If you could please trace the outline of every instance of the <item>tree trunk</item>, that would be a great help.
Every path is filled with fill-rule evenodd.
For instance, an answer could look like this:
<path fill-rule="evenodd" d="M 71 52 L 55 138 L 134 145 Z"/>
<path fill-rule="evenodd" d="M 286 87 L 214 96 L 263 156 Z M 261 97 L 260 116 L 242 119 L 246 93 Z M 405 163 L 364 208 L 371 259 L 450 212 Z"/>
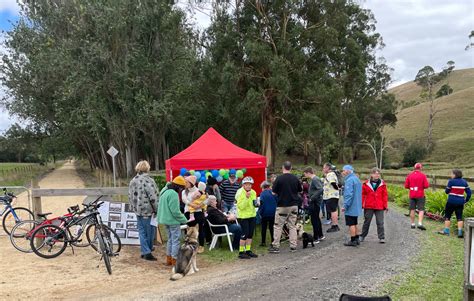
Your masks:
<path fill-rule="evenodd" d="M 307 165 L 308 165 L 308 142 L 305 141 L 304 144 L 304 164 Z"/>
<path fill-rule="evenodd" d="M 261 113 L 262 125 L 262 155 L 266 156 L 267 160 L 267 167 L 274 168 L 275 164 L 276 142 L 276 130 L 277 122 L 274 110 L 274 104 L 273 106 L 275 96 L 272 90 L 267 90 L 264 95 L 265 103 L 263 109 Z"/>
<path fill-rule="evenodd" d="M 322 165 L 322 152 L 321 147 L 317 146 L 315 148 L 316 152 L 315 161 L 315 165 L 320 166 Z"/>

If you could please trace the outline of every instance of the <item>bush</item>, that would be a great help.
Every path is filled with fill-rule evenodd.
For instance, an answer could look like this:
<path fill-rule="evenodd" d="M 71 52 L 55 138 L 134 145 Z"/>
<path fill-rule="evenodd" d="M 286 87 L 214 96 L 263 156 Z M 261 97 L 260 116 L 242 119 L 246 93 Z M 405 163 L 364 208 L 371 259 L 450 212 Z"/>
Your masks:
<path fill-rule="evenodd" d="M 153 177 L 157 185 L 159 190 L 160 190 L 165 186 L 167 182 L 166 180 L 166 176 L 162 175 L 158 175 Z"/>
<path fill-rule="evenodd" d="M 408 147 L 404 153 L 403 158 L 403 162 L 405 166 L 412 166 L 416 163 L 424 159 L 426 156 L 428 152 L 427 148 L 419 144 L 415 143 L 414 143 L 409 146 Z"/>
<path fill-rule="evenodd" d="M 447 202 L 447 195 L 443 192 L 445 191 L 438 190 L 440 191 L 426 191 L 425 195 L 426 197 L 426 203 L 425 208 L 428 212 L 436 214 L 441 216 L 444 215 L 446 202 Z"/>

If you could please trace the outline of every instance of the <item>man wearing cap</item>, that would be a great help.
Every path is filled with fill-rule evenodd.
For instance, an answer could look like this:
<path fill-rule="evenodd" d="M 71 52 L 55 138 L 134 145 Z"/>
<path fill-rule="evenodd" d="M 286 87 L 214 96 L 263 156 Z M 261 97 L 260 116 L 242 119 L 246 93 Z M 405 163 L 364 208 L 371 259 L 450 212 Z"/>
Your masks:
<path fill-rule="evenodd" d="M 158 224 L 164 224 L 166 229 L 168 238 L 167 247 L 167 252 L 166 265 L 175 265 L 178 254 L 179 248 L 179 242 L 181 233 L 180 228 L 180 224 L 185 224 L 188 220 L 180 210 L 179 199 L 179 195 L 185 187 L 186 181 L 183 176 L 175 177 L 172 182 L 167 184 L 161 191 L 157 217 Z"/>
<path fill-rule="evenodd" d="M 235 198 L 236 192 L 240 189 L 240 185 L 237 181 L 236 172 L 233 168 L 229 173 L 229 179 L 222 182 L 219 188 L 222 200 L 222 208 L 223 212 L 227 213 L 232 212 L 230 213 L 235 213 L 236 209 L 235 204 Z"/>
<path fill-rule="evenodd" d="M 355 246 L 359 245 L 359 237 L 357 233 L 358 216 L 362 214 L 362 185 L 359 178 L 354 174 L 354 168 L 350 165 L 345 165 L 343 168 L 342 174 L 344 177 L 344 186 L 343 193 L 344 201 L 342 211 L 345 215 L 346 226 L 348 226 L 350 231 L 351 240 L 344 243 L 345 246 Z"/>
<path fill-rule="evenodd" d="M 411 228 L 414 229 L 416 228 L 415 221 L 415 209 L 417 209 L 419 216 L 417 228 L 421 230 L 426 230 L 422 223 L 423 223 L 424 212 L 425 202 L 425 195 L 424 190 L 428 188 L 429 184 L 428 180 L 426 176 L 422 171 L 422 163 L 416 163 L 414 167 L 414 171 L 409 174 L 406 179 L 405 184 L 405 188 L 409 190 L 410 206 L 410 210 Z"/>

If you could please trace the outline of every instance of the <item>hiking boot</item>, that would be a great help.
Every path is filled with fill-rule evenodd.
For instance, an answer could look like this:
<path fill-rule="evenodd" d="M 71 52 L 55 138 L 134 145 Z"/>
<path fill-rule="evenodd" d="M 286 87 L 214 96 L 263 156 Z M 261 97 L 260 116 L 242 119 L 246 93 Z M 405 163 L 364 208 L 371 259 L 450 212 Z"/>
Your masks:
<path fill-rule="evenodd" d="M 176 265 L 176 259 L 172 257 L 171 261 L 171 265 L 174 266 Z"/>
<path fill-rule="evenodd" d="M 199 246 L 197 252 L 199 254 L 203 253 L 205 250 L 206 249 L 202 246 Z"/>
<path fill-rule="evenodd" d="M 385 239 L 379 239 L 379 243 L 384 244 L 385 244 Z"/>
<path fill-rule="evenodd" d="M 337 232 L 340 231 L 340 227 L 339 229 L 338 225 L 333 225 L 329 230 L 328 228 L 327 233 Z"/>
<path fill-rule="evenodd" d="M 344 247 L 345 246 L 357 247 L 357 242 L 355 241 L 348 241 L 344 243 Z"/>
<path fill-rule="evenodd" d="M 423 230 L 423 231 L 427 229 L 422 225 L 418 225 L 418 229 Z"/>
<path fill-rule="evenodd" d="M 355 241 L 357 245 L 360 245 L 360 241 L 359 238 L 355 238 L 357 239 Z"/>
<path fill-rule="evenodd" d="M 243 252 L 239 252 L 238 258 L 241 259 L 249 259 L 251 258 L 247 253 Z"/>
<path fill-rule="evenodd" d="M 270 246 L 269 250 L 268 248 L 269 253 L 280 253 L 280 252 L 279 248 L 273 247 L 275 246 Z"/>
<path fill-rule="evenodd" d="M 172 264 L 172 256 L 166 256 L 166 264 L 167 266 L 171 266 Z"/>
<path fill-rule="evenodd" d="M 411 229 L 415 229 L 417 227 L 415 225 L 411 225 Z"/>
<path fill-rule="evenodd" d="M 246 251 L 246 253 L 249 257 L 254 258 L 258 258 L 258 255 L 254 253 L 250 250 L 248 251 Z"/>
<path fill-rule="evenodd" d="M 143 255 L 143 259 L 150 261 L 157 261 L 157 258 L 155 257 L 150 253 L 148 254 Z"/>
<path fill-rule="evenodd" d="M 364 236 L 359 236 L 359 240 L 360 244 L 362 242 L 364 242 L 365 238 Z"/>

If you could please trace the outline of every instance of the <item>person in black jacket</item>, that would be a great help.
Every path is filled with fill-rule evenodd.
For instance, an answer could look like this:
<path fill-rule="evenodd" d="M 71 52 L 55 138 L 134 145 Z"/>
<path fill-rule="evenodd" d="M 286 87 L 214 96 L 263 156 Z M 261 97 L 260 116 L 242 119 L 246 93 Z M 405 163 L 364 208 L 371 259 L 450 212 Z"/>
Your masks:
<path fill-rule="evenodd" d="M 211 224 L 216 225 L 227 225 L 229 230 L 233 235 L 233 240 L 232 244 L 235 251 L 239 249 L 240 239 L 242 231 L 240 225 L 236 224 L 236 216 L 232 214 L 225 215 L 221 210 L 217 209 L 217 200 L 215 196 L 212 195 L 208 197 L 208 206 L 207 211 L 208 215 L 207 218 Z M 225 233 L 225 227 L 213 227 L 213 232 L 218 234 Z"/>
<path fill-rule="evenodd" d="M 304 176 L 310 180 L 309 195 L 310 200 L 309 203 L 309 209 L 311 220 L 313 227 L 313 236 L 316 244 L 317 243 L 326 238 L 323 234 L 322 226 L 319 214 L 320 214 L 320 207 L 323 197 L 323 184 L 321 180 L 315 175 L 312 167 L 307 167 L 304 171 Z"/>

